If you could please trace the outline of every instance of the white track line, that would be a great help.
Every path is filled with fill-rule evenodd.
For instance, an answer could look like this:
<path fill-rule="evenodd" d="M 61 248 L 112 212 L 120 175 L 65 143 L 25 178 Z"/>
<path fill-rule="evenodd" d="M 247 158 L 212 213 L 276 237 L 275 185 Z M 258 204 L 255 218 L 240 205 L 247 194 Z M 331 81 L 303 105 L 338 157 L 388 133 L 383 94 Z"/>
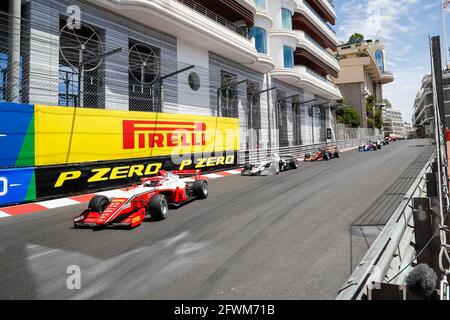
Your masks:
<path fill-rule="evenodd" d="M 224 172 L 229 173 L 234 175 L 235 174 L 239 174 L 242 172 L 238 170 L 229 170 Z"/>
<path fill-rule="evenodd" d="M 8 214 L 2 211 L 0 211 L 0 218 L 3 218 L 11 216 L 11 215 Z"/>
<path fill-rule="evenodd" d="M 209 174 L 202 175 L 202 176 L 214 179 L 216 178 L 220 178 L 224 176 L 218 174 L 212 173 L 211 173 Z"/>
<path fill-rule="evenodd" d="M 78 204 L 81 202 L 68 198 L 60 198 L 62 199 L 57 199 L 39 202 L 35 203 L 37 204 L 47 208 L 50 209 Z"/>

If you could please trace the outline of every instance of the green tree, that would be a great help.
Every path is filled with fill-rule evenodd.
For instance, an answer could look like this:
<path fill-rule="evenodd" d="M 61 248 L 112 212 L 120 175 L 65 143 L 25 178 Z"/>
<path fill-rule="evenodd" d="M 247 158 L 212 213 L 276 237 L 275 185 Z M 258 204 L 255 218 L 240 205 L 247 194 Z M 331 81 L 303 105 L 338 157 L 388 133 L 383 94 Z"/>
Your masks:
<path fill-rule="evenodd" d="M 336 112 L 337 118 L 336 120 L 341 123 L 345 124 L 351 127 L 358 127 L 360 124 L 360 118 L 358 113 L 355 108 L 351 107 L 347 107 L 347 108 L 337 110 Z"/>
<path fill-rule="evenodd" d="M 373 119 L 374 119 L 374 105 L 375 99 L 373 95 L 369 95 L 366 99 L 366 113 L 368 118 Z"/>
<path fill-rule="evenodd" d="M 369 128 L 373 128 L 375 127 L 375 123 L 374 119 L 370 118 L 368 118 L 367 121 L 367 127 Z"/>
<path fill-rule="evenodd" d="M 387 99 L 385 99 L 383 100 L 386 106 L 387 107 L 391 108 L 392 106 L 391 102 Z"/>
<path fill-rule="evenodd" d="M 355 33 L 351 35 L 349 39 L 348 44 L 352 44 L 359 43 L 364 41 L 364 35 L 357 33 Z"/>
<path fill-rule="evenodd" d="M 375 126 L 376 128 L 381 129 L 382 129 L 383 125 L 382 111 L 376 111 L 374 116 Z"/>

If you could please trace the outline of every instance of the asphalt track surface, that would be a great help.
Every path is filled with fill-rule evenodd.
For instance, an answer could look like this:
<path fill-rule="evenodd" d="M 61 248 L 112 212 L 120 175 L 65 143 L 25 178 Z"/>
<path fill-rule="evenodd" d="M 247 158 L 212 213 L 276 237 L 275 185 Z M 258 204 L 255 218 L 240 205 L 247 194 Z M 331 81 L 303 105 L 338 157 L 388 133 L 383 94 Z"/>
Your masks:
<path fill-rule="evenodd" d="M 1 219 L 0 224 L 0 299 L 334 299 L 349 275 L 349 225 L 364 212 L 393 184 L 424 149 L 416 146 L 425 144 L 424 140 L 410 140 L 391 144 L 376 152 L 361 153 L 353 151 L 342 154 L 342 158 L 326 162 L 301 163 L 298 170 L 267 177 L 251 177 L 231 176 L 209 181 L 209 199 L 195 201 L 178 209 L 171 210 L 165 221 L 154 222 L 150 221 L 133 230 L 108 229 L 97 231 L 86 229 L 73 229 L 72 218 L 86 205 L 78 205 Z M 81 274 L 81 290 L 67 290 L 67 268 L 72 265 L 80 266 Z"/>

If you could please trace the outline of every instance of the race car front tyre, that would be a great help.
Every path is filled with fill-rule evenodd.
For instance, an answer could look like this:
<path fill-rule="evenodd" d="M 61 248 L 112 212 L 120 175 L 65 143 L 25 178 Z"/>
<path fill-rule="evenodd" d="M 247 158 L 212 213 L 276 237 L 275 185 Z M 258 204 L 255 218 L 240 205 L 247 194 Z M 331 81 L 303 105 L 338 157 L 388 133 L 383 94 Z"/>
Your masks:
<path fill-rule="evenodd" d="M 109 199 L 105 196 L 99 195 L 97 195 L 90 199 L 90 201 L 88 207 L 90 211 L 101 213 L 105 210 L 109 203 Z"/>
<path fill-rule="evenodd" d="M 208 194 L 208 185 L 206 180 L 195 180 L 193 184 L 193 192 L 194 196 L 199 197 L 197 198 L 203 199 L 207 198 Z"/>
<path fill-rule="evenodd" d="M 166 196 L 162 194 L 157 194 L 152 197 L 149 202 L 148 211 L 149 212 L 152 219 L 156 221 L 165 219 L 166 215 L 167 214 L 169 209 L 169 205 Z"/>

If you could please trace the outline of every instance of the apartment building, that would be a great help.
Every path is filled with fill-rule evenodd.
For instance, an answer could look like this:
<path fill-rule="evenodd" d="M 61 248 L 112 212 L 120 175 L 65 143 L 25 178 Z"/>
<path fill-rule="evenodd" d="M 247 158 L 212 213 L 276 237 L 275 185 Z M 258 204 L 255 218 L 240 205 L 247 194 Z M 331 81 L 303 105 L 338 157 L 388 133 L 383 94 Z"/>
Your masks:
<path fill-rule="evenodd" d="M 385 136 L 394 136 L 400 138 L 406 138 L 405 131 L 405 122 L 403 121 L 401 112 L 391 107 L 386 106 L 383 110 L 383 127 Z"/>
<path fill-rule="evenodd" d="M 361 42 L 352 44 L 346 44 L 338 46 L 336 52 L 341 70 L 334 81 L 338 85 L 343 95 L 351 106 L 355 107 L 360 115 L 362 127 L 367 127 L 366 100 L 367 96 L 373 96 L 375 101 L 375 105 L 378 109 L 384 107 L 383 98 L 383 85 L 394 81 L 394 75 L 386 70 L 386 49 L 384 44 L 379 41 L 366 40 Z"/>
<path fill-rule="evenodd" d="M 433 137 L 435 131 L 434 128 L 434 110 L 433 89 L 433 85 L 431 75 L 429 74 L 423 77 L 421 85 L 414 102 L 413 111 L 413 127 L 419 137 Z M 446 69 L 443 73 L 444 106 L 445 116 L 445 126 L 450 129 L 450 71 Z"/>
<path fill-rule="evenodd" d="M 110 0 L 54 0 L 30 0 L 21 4 L 20 61 L 19 94 L 13 99 L 7 97 L 8 83 L 6 75 L 1 83 L 0 100 L 39 104 L 133 111 L 148 111 L 239 118 L 241 134 L 241 150 L 253 148 L 286 147 L 325 141 L 326 128 L 330 127 L 330 103 L 341 97 L 340 90 L 330 79 L 338 75 L 341 67 L 330 51 L 335 50 L 338 42 L 332 26 L 336 21 L 336 12 L 330 0 L 131 0 L 126 2 Z M 8 69 L 8 42 L 12 38 L 3 33 L 1 47 L 3 52 L 0 61 L 4 76 Z M 3 30 L 8 30 L 8 18 L 12 13 L 7 1 L 1 4 Z M 256 132 L 253 146 L 249 145 L 249 131 Z M 71 24 L 78 17 L 79 23 L 74 29 Z M 81 71 L 79 58 L 84 62 Z"/>

